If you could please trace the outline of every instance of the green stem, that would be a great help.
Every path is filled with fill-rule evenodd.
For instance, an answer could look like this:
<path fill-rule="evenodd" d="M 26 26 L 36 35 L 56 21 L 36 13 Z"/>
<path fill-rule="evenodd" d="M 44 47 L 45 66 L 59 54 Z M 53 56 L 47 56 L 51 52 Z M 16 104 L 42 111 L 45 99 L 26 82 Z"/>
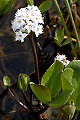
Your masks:
<path fill-rule="evenodd" d="M 53 0 L 56 7 L 56 9 L 61 19 L 62 23 L 63 26 L 66 34 L 69 40 L 69 42 L 71 46 L 73 53 L 75 58 L 77 59 L 77 55 L 73 44 L 72 41 L 72 37 L 71 39 L 70 34 L 67 27 L 64 19 L 62 13 L 58 4 L 57 0 Z"/>
<path fill-rule="evenodd" d="M 79 49 L 79 38 L 78 33 L 76 29 L 76 28 L 73 17 L 71 10 L 70 5 L 68 1 L 69 0 L 64 0 L 65 3 L 70 17 L 71 22 L 73 27 L 74 33 L 76 37 L 77 45 Z"/>

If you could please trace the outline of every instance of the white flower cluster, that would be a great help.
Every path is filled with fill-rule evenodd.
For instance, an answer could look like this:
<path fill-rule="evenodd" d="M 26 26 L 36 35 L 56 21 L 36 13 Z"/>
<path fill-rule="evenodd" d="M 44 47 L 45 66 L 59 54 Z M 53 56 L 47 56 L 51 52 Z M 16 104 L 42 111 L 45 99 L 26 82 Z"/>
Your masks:
<path fill-rule="evenodd" d="M 62 55 L 58 54 L 57 55 L 54 59 L 56 61 L 57 60 L 63 63 L 64 66 L 66 67 L 70 62 L 71 61 L 67 60 L 67 58 L 63 53 Z"/>
<path fill-rule="evenodd" d="M 36 37 L 38 37 L 40 33 L 41 35 L 43 32 L 43 25 L 44 23 L 42 15 L 40 11 L 37 6 L 31 5 L 33 6 L 28 5 L 27 7 L 19 9 L 17 11 L 15 14 L 15 18 L 12 22 L 12 28 L 16 35 L 16 41 L 19 40 L 21 40 L 21 42 L 24 42 L 24 38 L 32 31 L 35 33 Z"/>

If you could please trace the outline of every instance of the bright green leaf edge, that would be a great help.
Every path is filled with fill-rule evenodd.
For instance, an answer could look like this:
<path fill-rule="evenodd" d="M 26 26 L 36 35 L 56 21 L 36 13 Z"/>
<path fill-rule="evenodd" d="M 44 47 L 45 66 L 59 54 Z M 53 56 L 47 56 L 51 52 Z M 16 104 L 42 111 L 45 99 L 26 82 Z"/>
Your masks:
<path fill-rule="evenodd" d="M 68 101 L 72 93 L 72 91 L 70 90 L 66 90 L 68 91 L 65 91 L 59 94 L 59 95 L 52 101 L 53 102 L 48 105 L 54 108 L 58 108 L 66 104 Z"/>
<path fill-rule="evenodd" d="M 69 68 L 65 68 L 61 76 L 62 85 L 62 89 L 63 91 L 68 90 L 73 90 L 74 88 L 73 83 L 72 85 L 72 81 L 73 73 L 74 73 L 73 69 Z"/>
<path fill-rule="evenodd" d="M 44 74 L 41 80 L 41 85 L 45 86 L 49 88 L 51 92 L 51 98 L 52 98 L 57 95 L 61 88 L 61 73 L 63 68 L 63 64 L 59 61 L 56 60 L 47 70 Z"/>

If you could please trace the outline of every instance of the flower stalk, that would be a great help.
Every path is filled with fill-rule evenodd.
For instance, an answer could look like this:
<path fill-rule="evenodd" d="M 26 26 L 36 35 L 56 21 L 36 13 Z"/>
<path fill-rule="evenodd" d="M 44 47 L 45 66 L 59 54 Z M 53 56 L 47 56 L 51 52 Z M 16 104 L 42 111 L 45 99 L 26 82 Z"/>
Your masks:
<path fill-rule="evenodd" d="M 36 83 L 40 84 L 38 83 L 40 83 L 39 76 L 39 72 L 38 59 L 37 53 L 35 45 L 33 38 L 33 33 L 31 33 L 29 37 L 32 48 L 34 59 L 35 67 L 36 79 Z"/>
<path fill-rule="evenodd" d="M 8 91 L 9 93 L 14 99 L 23 109 L 24 110 L 27 112 L 30 112 L 28 108 L 21 102 L 17 99 L 17 98 L 13 93 L 9 87 L 8 86 Z"/>

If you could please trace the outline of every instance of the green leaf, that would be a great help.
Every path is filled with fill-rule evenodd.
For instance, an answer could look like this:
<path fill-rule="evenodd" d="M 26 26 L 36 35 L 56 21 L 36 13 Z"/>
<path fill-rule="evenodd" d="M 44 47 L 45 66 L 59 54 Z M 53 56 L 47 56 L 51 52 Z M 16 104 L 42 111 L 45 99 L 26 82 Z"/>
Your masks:
<path fill-rule="evenodd" d="M 18 79 L 18 84 L 21 91 L 25 92 L 27 89 L 30 81 L 30 77 L 26 74 L 19 74 Z"/>
<path fill-rule="evenodd" d="M 72 91 L 70 90 L 66 90 L 68 91 L 65 91 L 61 93 L 55 98 L 53 102 L 48 105 L 54 108 L 58 108 L 66 104 L 72 93 Z"/>
<path fill-rule="evenodd" d="M 73 92 L 68 101 L 69 104 L 71 105 L 75 105 L 78 93 L 78 87 L 80 86 L 77 86 L 77 87 Z"/>
<path fill-rule="evenodd" d="M 51 101 L 51 95 L 50 91 L 47 87 L 33 83 L 34 82 L 30 82 L 30 86 L 33 92 L 38 99 L 45 104 L 49 104 L 47 103 Z"/>
<path fill-rule="evenodd" d="M 3 15 L 10 11 L 14 5 L 15 1 L 16 0 L 0 0 L 0 14 L 4 14 Z"/>
<path fill-rule="evenodd" d="M 3 77 L 3 80 L 4 86 L 10 87 L 10 78 L 8 76 L 4 76 L 6 77 Z"/>
<path fill-rule="evenodd" d="M 58 28 L 57 27 L 55 34 L 55 41 L 60 47 L 61 45 L 61 44 L 64 39 L 64 31 Z"/>
<path fill-rule="evenodd" d="M 74 78 L 72 78 L 72 84 L 75 91 L 78 85 L 78 83 L 76 79 Z"/>
<path fill-rule="evenodd" d="M 76 110 L 80 110 L 80 83 L 78 83 L 78 85 L 76 89 L 71 96 L 68 102 L 71 103 L 73 100 L 74 105 L 76 106 Z"/>
<path fill-rule="evenodd" d="M 79 0 L 70 0 L 71 5 L 72 4 L 77 2 Z"/>
<path fill-rule="evenodd" d="M 74 98 L 76 98 L 74 102 L 75 102 L 75 107 L 76 105 L 77 110 L 80 110 L 80 81 L 74 95 Z"/>
<path fill-rule="evenodd" d="M 70 39 L 65 39 L 61 45 L 62 46 L 69 44 L 72 40 Z"/>
<path fill-rule="evenodd" d="M 10 0 L 0 0 L 0 14 L 1 12 L 5 6 L 6 6 L 9 1 Z"/>
<path fill-rule="evenodd" d="M 34 5 L 34 1 L 32 0 L 26 0 L 27 4 L 31 6 Z"/>
<path fill-rule="evenodd" d="M 75 81 L 80 82 L 80 60 L 74 60 L 68 64 L 67 68 L 69 68 L 73 69 L 74 73 L 73 76 L 74 80 L 77 80 Z"/>
<path fill-rule="evenodd" d="M 51 95 L 52 99 L 55 95 L 57 95 L 61 88 L 61 73 L 63 68 L 63 64 L 59 61 L 55 61 L 47 70 L 44 74 L 41 81 L 41 85 L 47 86 L 50 90 L 51 91 Z"/>
<path fill-rule="evenodd" d="M 62 89 L 63 91 L 68 90 L 73 90 L 72 80 L 73 74 L 74 71 L 70 68 L 66 68 L 66 70 L 65 68 L 61 76 L 62 85 Z"/>
<path fill-rule="evenodd" d="M 72 83 L 74 87 L 74 91 L 69 100 L 70 101 L 74 101 L 74 103 L 77 109 L 80 110 L 80 60 L 73 60 L 72 63 L 71 61 L 67 67 L 69 68 L 70 66 L 71 70 L 72 68 L 74 72 L 73 75 Z"/>
<path fill-rule="evenodd" d="M 51 0 L 47 0 L 43 2 L 39 7 L 40 11 L 43 13 L 50 9 L 52 5 L 52 1 Z"/>

